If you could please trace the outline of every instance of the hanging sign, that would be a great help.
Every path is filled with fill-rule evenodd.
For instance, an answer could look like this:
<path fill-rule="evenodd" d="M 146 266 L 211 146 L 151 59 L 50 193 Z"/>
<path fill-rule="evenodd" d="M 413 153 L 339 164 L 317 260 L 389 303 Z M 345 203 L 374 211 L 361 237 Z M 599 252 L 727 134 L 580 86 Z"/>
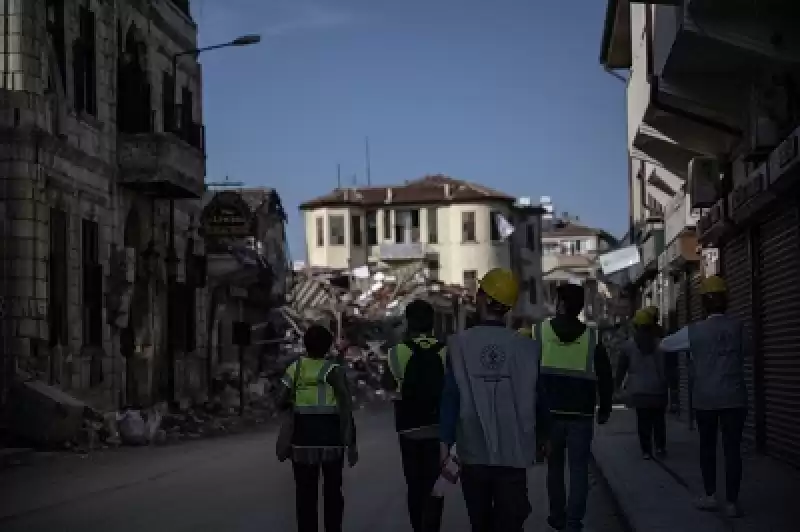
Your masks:
<path fill-rule="evenodd" d="M 202 223 L 205 236 L 211 238 L 242 238 L 254 236 L 253 212 L 238 192 L 230 191 L 223 191 L 217 193 L 203 210 Z"/>

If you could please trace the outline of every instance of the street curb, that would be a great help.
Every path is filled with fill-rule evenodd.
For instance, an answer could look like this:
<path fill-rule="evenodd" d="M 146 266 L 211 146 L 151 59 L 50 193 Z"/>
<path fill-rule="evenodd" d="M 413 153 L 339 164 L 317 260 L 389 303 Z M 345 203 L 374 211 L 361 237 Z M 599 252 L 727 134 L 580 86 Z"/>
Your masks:
<path fill-rule="evenodd" d="M 620 501 L 619 493 L 615 491 L 611 484 L 608 480 L 602 468 L 593 453 L 590 456 L 590 463 L 596 472 L 599 480 L 602 481 L 610 494 L 615 513 L 620 522 L 623 532 L 636 532 L 631 522 L 629 515 L 624 509 Z"/>

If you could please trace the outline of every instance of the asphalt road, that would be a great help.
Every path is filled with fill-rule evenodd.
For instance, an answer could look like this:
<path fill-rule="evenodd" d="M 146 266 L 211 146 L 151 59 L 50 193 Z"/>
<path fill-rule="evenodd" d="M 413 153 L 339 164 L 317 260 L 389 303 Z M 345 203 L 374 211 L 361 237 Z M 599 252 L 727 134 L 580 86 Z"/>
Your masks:
<path fill-rule="evenodd" d="M 0 530 L 7 532 L 37 532 L 41 531 L 82 532 L 109 530 L 116 532 L 208 531 L 237 532 L 290 532 L 294 530 L 294 494 L 291 467 L 274 460 L 274 428 L 260 432 L 158 448 L 125 449 L 95 453 L 86 457 L 71 455 L 55 458 L 44 463 L 0 472 Z M 405 490 L 396 440 L 389 411 L 383 408 L 361 411 L 358 415 L 361 462 L 345 474 L 346 513 L 344 530 L 348 532 L 410 532 L 405 510 Z M 621 532 L 621 528 L 603 482 L 592 481 L 586 532 Z M 530 476 L 530 496 L 534 509 L 525 530 L 546 530 L 547 503 L 544 487 L 544 466 L 532 468 Z M 455 487 L 453 493 L 447 498 L 443 530 L 462 531 L 469 530 L 461 492 Z"/>

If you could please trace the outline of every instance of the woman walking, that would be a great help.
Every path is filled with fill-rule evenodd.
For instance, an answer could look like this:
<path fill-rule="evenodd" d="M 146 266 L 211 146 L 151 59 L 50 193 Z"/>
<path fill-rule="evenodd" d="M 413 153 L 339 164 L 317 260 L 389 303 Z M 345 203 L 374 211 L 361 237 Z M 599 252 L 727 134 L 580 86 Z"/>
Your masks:
<path fill-rule="evenodd" d="M 283 380 L 285 387 L 282 404 L 293 407 L 294 415 L 291 458 L 296 486 L 296 508 L 298 532 L 318 532 L 318 496 L 320 473 L 323 477 L 324 521 L 326 532 L 341 532 L 344 506 L 342 490 L 342 475 L 346 453 L 350 467 L 355 465 L 358 459 L 355 441 L 351 399 L 346 382 L 345 370 L 334 361 L 325 358 L 331 347 L 334 336 L 325 328 L 316 324 L 309 328 L 304 336 L 306 354 L 289 366 Z"/>
<path fill-rule="evenodd" d="M 663 458 L 666 454 L 666 409 L 668 402 L 668 386 L 664 354 L 658 347 L 660 339 L 659 329 L 652 314 L 646 310 L 638 310 L 633 318 L 634 336 L 622 344 L 616 379 L 617 389 L 621 389 L 624 381 L 624 395 L 628 406 L 636 409 L 639 440 L 643 457 L 646 461 L 653 457 L 655 445 L 655 455 Z"/>

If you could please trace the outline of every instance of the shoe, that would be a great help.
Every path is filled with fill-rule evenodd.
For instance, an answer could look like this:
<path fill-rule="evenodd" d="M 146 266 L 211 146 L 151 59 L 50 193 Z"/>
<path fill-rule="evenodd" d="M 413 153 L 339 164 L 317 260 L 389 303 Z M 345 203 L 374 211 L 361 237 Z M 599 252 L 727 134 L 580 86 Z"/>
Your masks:
<path fill-rule="evenodd" d="M 717 501 L 715 495 L 704 495 L 695 499 L 695 507 L 700 510 L 705 511 L 713 511 L 717 510 L 718 506 Z"/>
<path fill-rule="evenodd" d="M 562 519 L 551 517 L 553 516 L 548 516 L 547 521 L 548 525 L 553 529 L 559 531 L 563 531 L 566 526 L 566 519 Z"/>
<path fill-rule="evenodd" d="M 653 457 L 654 456 L 650 453 L 643 453 L 643 459 L 646 460 L 651 460 Z"/>
<path fill-rule="evenodd" d="M 742 516 L 741 509 L 737 503 L 730 502 L 726 502 L 724 506 L 724 513 L 726 517 L 731 518 L 738 518 Z"/>
<path fill-rule="evenodd" d="M 657 449 L 655 453 L 655 456 L 658 458 L 664 458 L 667 456 L 667 452 L 666 449 L 662 449 Z"/>

